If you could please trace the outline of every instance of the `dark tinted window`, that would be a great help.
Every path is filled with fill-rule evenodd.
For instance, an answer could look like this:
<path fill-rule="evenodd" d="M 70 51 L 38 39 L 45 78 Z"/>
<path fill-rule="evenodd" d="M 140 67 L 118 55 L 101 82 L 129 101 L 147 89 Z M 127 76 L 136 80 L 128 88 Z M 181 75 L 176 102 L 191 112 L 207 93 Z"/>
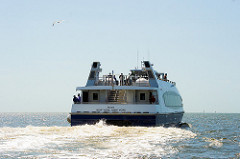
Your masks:
<path fill-rule="evenodd" d="M 168 91 L 169 92 L 165 92 L 163 95 L 163 98 L 166 106 L 171 107 L 182 107 L 182 99 L 180 95 L 174 92 Z"/>
<path fill-rule="evenodd" d="M 145 67 L 149 68 L 150 66 L 149 62 L 147 61 L 144 62 L 145 66 Z"/>
<path fill-rule="evenodd" d="M 93 93 L 93 100 L 98 100 L 98 93 Z"/>
<path fill-rule="evenodd" d="M 83 92 L 83 102 L 88 102 L 88 92 Z"/>
<path fill-rule="evenodd" d="M 140 93 L 140 100 L 145 100 L 145 93 Z"/>
<path fill-rule="evenodd" d="M 93 62 L 93 66 L 91 67 L 96 68 L 97 68 L 97 62 Z"/>

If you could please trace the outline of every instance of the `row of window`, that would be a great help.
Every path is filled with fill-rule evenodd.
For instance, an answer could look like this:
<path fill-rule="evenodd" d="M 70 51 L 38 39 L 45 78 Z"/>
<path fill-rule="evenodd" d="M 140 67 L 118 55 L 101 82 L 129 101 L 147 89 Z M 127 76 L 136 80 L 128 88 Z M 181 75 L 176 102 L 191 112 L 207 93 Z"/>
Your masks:
<path fill-rule="evenodd" d="M 168 91 L 169 92 L 165 92 L 163 95 L 164 102 L 166 106 L 171 107 L 178 107 L 182 106 L 182 99 L 180 95 L 174 92 Z M 92 100 L 94 101 L 98 101 L 99 99 L 99 94 L 95 92 L 93 92 L 92 95 Z M 146 93 L 140 93 L 139 96 L 139 100 L 142 101 L 146 101 Z M 89 100 L 87 99 L 86 98 L 88 98 L 88 92 L 83 92 L 83 98 L 84 98 L 85 95 L 85 99 L 85 100 L 83 99 L 83 101 L 87 102 Z M 87 93 L 87 97 L 86 96 Z"/>
<path fill-rule="evenodd" d="M 93 92 L 92 95 L 92 100 L 94 101 L 98 101 L 99 99 L 99 93 L 95 92 Z M 139 96 L 139 100 L 141 101 L 145 101 L 146 99 L 146 93 L 140 93 Z M 83 102 L 88 102 L 88 92 L 83 92 Z"/>
<path fill-rule="evenodd" d="M 98 93 L 92 93 L 93 100 L 95 101 L 99 100 L 99 96 Z M 145 95 L 145 93 L 140 93 L 140 100 L 145 101 L 146 100 Z"/>

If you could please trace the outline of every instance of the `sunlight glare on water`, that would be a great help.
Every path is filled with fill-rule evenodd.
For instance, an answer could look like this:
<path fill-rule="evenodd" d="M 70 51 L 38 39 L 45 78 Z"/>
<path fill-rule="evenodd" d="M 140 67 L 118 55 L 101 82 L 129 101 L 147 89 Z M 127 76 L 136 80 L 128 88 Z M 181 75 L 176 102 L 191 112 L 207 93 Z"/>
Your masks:
<path fill-rule="evenodd" d="M 17 157 L 52 158 L 73 158 L 77 157 L 88 158 L 110 158 L 114 157 L 121 158 L 130 158 L 153 157 L 171 156 L 179 151 L 173 146 L 173 144 L 196 137 L 196 134 L 186 129 L 157 127 L 126 127 L 108 126 L 102 121 L 101 121 L 95 125 L 88 125 L 72 127 L 42 127 L 28 126 L 24 128 L 12 128 L 6 127 L 0 128 L 0 138 L 1 142 L 0 147 L 0 155 L 6 157 Z"/>

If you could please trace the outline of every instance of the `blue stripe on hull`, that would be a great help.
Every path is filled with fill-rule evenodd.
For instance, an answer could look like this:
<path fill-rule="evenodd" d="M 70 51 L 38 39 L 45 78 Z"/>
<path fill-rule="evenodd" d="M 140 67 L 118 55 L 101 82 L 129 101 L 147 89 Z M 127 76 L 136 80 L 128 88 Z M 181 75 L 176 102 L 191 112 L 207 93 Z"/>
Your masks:
<path fill-rule="evenodd" d="M 71 126 L 81 125 L 88 124 L 95 124 L 101 119 L 105 120 L 107 124 L 111 125 L 126 126 L 176 126 L 181 122 L 183 114 L 183 112 L 179 113 L 164 114 L 144 115 L 116 115 L 96 114 L 87 115 L 83 114 L 72 114 L 71 117 Z"/>

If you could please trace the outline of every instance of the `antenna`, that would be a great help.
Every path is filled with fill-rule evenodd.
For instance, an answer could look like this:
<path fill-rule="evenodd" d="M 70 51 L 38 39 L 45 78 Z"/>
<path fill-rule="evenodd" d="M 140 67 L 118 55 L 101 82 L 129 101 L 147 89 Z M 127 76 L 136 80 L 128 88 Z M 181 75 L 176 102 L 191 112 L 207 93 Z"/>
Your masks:
<path fill-rule="evenodd" d="M 150 50 L 148 48 L 148 61 L 150 61 Z"/>
<path fill-rule="evenodd" d="M 138 60 L 139 56 L 139 53 L 137 49 L 137 70 L 138 68 L 138 64 L 139 58 Z"/>

